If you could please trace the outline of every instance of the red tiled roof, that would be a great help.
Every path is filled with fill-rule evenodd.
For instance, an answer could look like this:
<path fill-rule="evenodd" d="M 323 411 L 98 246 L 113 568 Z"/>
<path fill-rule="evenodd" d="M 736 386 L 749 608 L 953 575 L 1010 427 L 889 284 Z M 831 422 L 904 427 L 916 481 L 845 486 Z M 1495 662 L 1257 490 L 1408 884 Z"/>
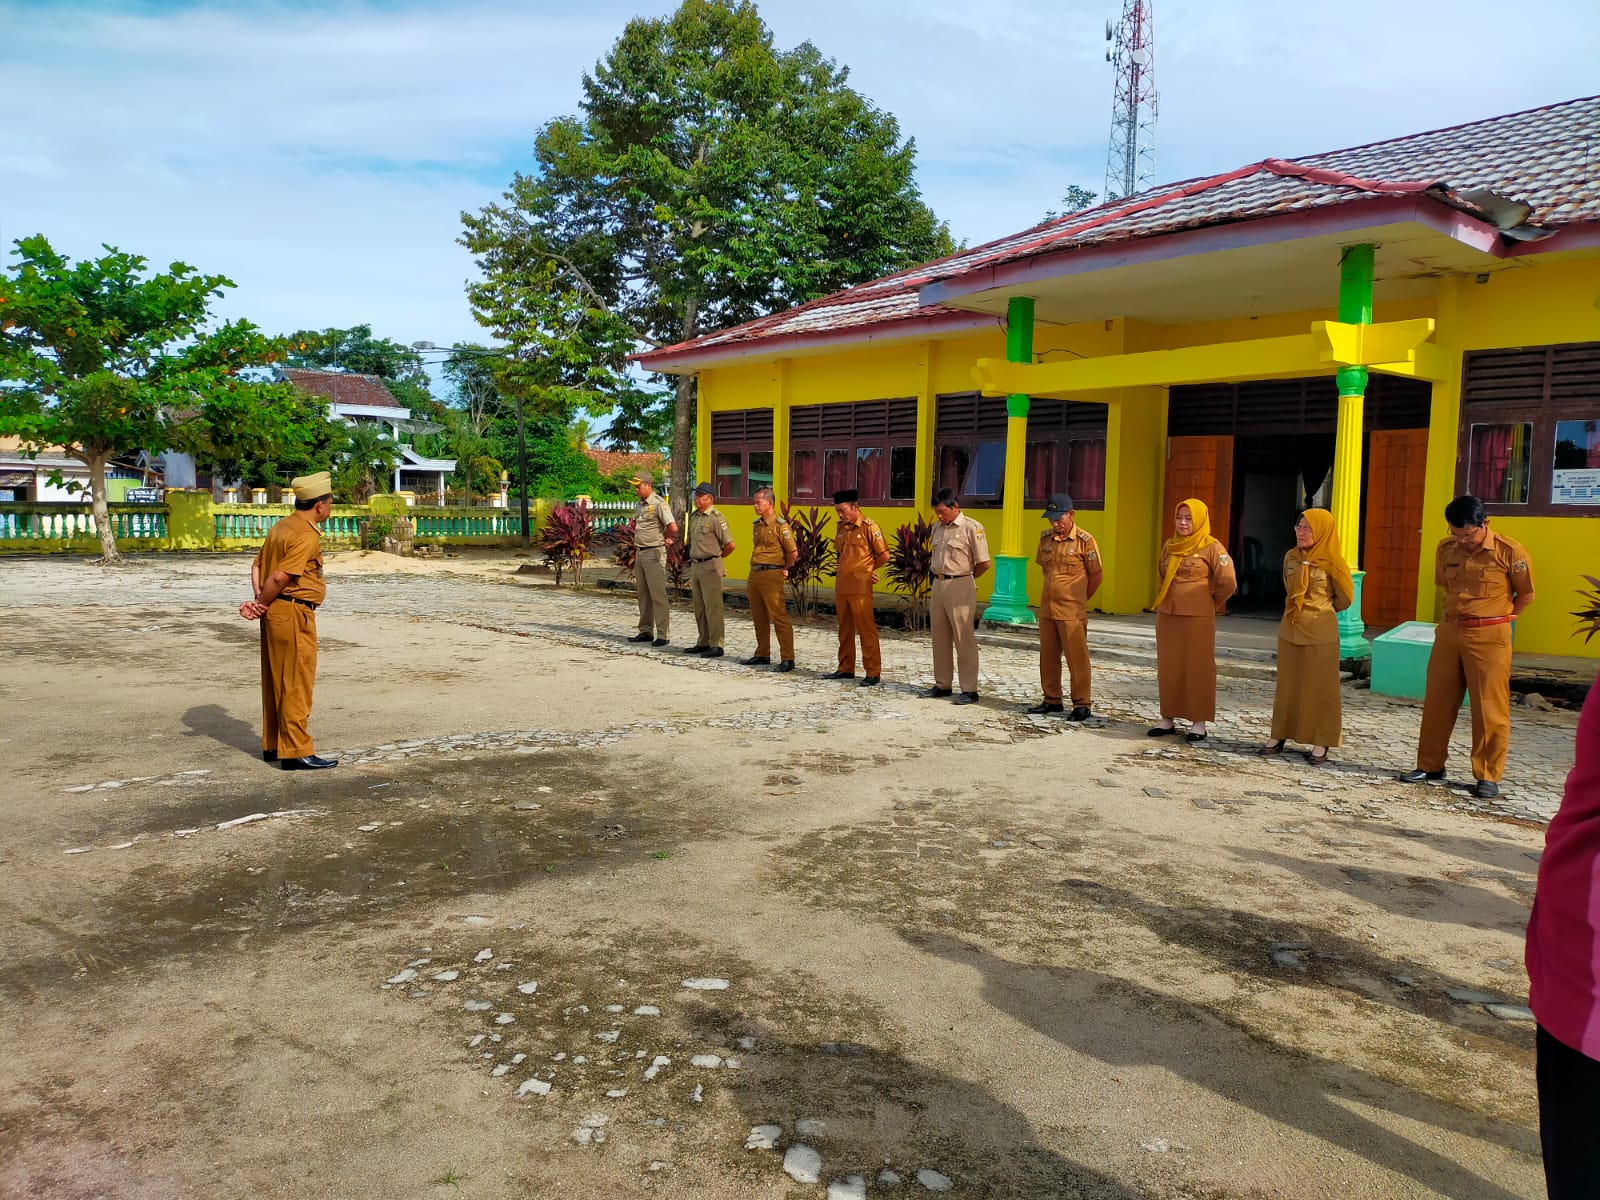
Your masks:
<path fill-rule="evenodd" d="M 632 471 L 643 469 L 654 471 L 659 470 L 664 460 L 664 455 L 652 452 L 628 452 L 608 451 L 591 448 L 586 448 L 583 452 L 595 462 L 602 476 L 608 476 L 625 469 Z"/>
<path fill-rule="evenodd" d="M 334 403 L 403 409 L 403 405 L 390 393 L 380 378 L 374 375 L 355 374 L 298 368 L 282 368 L 279 373 L 300 391 L 323 397 Z"/>
<path fill-rule="evenodd" d="M 1067 215 L 1004 238 L 700 338 L 634 356 L 645 368 L 690 349 L 699 351 L 960 314 L 949 305 L 919 303 L 921 288 L 978 270 L 1049 254 L 1164 235 L 1210 226 L 1304 212 L 1369 198 L 1426 194 L 1450 206 L 1487 219 L 1484 191 L 1529 207 L 1525 225 L 1548 230 L 1600 219 L 1600 97 L 1588 97 L 1492 119 L 1292 160 L 1271 158 L 1222 174 L 1158 187 L 1136 196 Z"/>

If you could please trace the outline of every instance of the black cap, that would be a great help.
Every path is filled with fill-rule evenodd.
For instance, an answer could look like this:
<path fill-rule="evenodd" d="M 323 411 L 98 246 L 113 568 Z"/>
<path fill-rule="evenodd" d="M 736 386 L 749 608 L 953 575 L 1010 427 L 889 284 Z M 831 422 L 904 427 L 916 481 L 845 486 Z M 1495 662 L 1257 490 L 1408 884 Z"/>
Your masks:
<path fill-rule="evenodd" d="M 842 489 L 837 491 L 833 494 L 832 499 L 834 504 L 857 503 L 859 499 L 859 491 L 856 489 Z"/>
<path fill-rule="evenodd" d="M 699 482 L 694 490 L 694 495 L 714 495 L 714 488 L 712 484 L 708 482 Z"/>
<path fill-rule="evenodd" d="M 1074 511 L 1075 507 L 1072 497 L 1065 493 L 1056 493 L 1051 496 L 1048 506 L 1045 510 L 1043 515 L 1045 519 L 1053 522 L 1066 514 Z"/>

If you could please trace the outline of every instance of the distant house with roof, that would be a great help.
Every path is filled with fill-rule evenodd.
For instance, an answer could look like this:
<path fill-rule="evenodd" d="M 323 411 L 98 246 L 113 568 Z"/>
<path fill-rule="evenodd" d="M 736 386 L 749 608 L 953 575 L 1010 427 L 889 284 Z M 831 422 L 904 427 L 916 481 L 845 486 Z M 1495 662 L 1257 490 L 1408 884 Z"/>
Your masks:
<path fill-rule="evenodd" d="M 1157 550 L 1182 499 L 1204 499 L 1246 582 L 1239 603 L 1269 609 L 1282 595 L 1278 568 L 1297 508 L 1309 502 L 1333 508 L 1351 565 L 1366 568 L 1359 612 L 1371 627 L 1439 616 L 1432 558 L 1449 498 L 1468 491 L 1484 500 L 1497 529 L 1526 544 L 1535 562 L 1541 600 L 1518 620 L 1518 649 L 1573 654 L 1569 600 L 1592 564 L 1600 501 L 1600 129 L 1600 96 L 1295 160 L 1270 158 L 1220 174 L 1155 188 L 732 328 L 635 356 L 649 370 L 699 376 L 698 461 L 711 464 L 723 508 L 744 504 L 765 479 L 794 504 L 824 504 L 836 488 L 856 487 L 868 512 L 893 530 L 947 485 L 988 529 L 998 568 L 979 583 L 991 618 L 1025 622 L 1042 584 L 1030 552 L 1048 496 L 1068 491 L 1107 561 L 1107 581 L 1094 603 L 1107 612 L 1139 612 L 1154 596 Z M 727 564 L 736 577 L 748 567 L 743 546 Z"/>
<path fill-rule="evenodd" d="M 582 452 L 593 461 L 602 477 L 618 474 L 624 471 L 633 472 L 647 470 L 655 474 L 658 484 L 665 464 L 665 456 L 655 452 L 630 452 L 601 450 L 586 446 Z"/>
<path fill-rule="evenodd" d="M 408 491 L 444 503 L 446 478 L 455 471 L 456 460 L 432 458 L 420 454 L 410 442 L 416 434 L 438 431 L 439 425 L 413 417 L 411 411 L 398 401 L 378 376 L 301 368 L 279 368 L 277 375 L 300 391 L 327 400 L 331 416 L 352 425 L 371 423 L 381 426 L 400 449 L 403 461 L 394 470 L 393 491 Z"/>
<path fill-rule="evenodd" d="M 24 441 L 16 435 L 0 435 L 0 502 L 57 502 L 88 503 L 90 474 L 88 464 L 67 454 L 62 446 L 42 446 L 31 456 L 24 452 Z M 142 487 L 147 473 L 131 459 L 117 459 L 108 463 L 106 469 L 108 499 L 120 502 L 129 489 Z M 51 482 L 53 475 L 61 477 L 60 485 Z"/>

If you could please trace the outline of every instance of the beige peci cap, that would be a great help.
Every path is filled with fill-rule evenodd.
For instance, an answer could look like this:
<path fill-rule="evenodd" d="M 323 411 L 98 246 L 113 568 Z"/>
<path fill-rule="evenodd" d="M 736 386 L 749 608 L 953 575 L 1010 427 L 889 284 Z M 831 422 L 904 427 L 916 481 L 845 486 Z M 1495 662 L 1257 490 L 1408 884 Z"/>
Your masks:
<path fill-rule="evenodd" d="M 324 471 L 293 479 L 290 485 L 298 501 L 306 502 L 318 500 L 332 494 L 331 474 Z"/>

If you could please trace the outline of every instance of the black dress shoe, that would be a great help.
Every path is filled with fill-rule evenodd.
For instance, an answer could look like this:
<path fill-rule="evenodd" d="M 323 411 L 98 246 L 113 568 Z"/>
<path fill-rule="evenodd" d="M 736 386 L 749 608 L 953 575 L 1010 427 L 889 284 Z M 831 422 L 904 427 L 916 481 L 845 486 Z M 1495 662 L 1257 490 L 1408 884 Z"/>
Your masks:
<path fill-rule="evenodd" d="M 703 651 L 704 658 L 719 658 L 725 656 L 725 650 L 721 647 L 709 647 Z"/>
<path fill-rule="evenodd" d="M 262 750 L 262 760 L 267 763 L 276 763 L 278 760 L 278 752 L 275 750 Z"/>
<path fill-rule="evenodd" d="M 1495 799 L 1501 794 L 1497 783 L 1485 780 L 1480 780 L 1475 783 L 1472 793 L 1476 798 L 1485 799 Z"/>
<path fill-rule="evenodd" d="M 863 677 L 859 685 L 861 687 L 874 687 L 879 685 L 881 681 L 879 676 L 873 675 L 869 675 Z"/>
<path fill-rule="evenodd" d="M 312 755 L 303 757 L 279 759 L 279 767 L 284 770 L 317 770 L 335 768 L 338 764 L 337 760 Z"/>
<path fill-rule="evenodd" d="M 1027 714 L 1041 715 L 1055 713 L 1061 713 L 1065 711 L 1064 704 L 1044 701 L 1023 710 Z"/>
<path fill-rule="evenodd" d="M 936 685 L 925 690 L 921 695 L 925 698 L 943 698 L 952 696 L 954 694 L 953 689 Z"/>
<path fill-rule="evenodd" d="M 1072 722 L 1082 722 L 1087 720 L 1092 716 L 1091 709 L 1087 706 L 1075 706 L 1066 719 Z"/>
<path fill-rule="evenodd" d="M 845 671 L 837 670 L 834 672 L 826 674 L 820 677 L 827 680 L 832 680 L 855 679 L 853 671 Z"/>
<path fill-rule="evenodd" d="M 1189 732 L 1184 735 L 1187 742 L 1192 744 L 1202 742 L 1206 740 L 1208 735 L 1205 733 L 1199 733 Z"/>
<path fill-rule="evenodd" d="M 1150 728 L 1147 732 L 1147 737 L 1158 738 L 1172 736 L 1176 735 L 1178 731 L 1175 727 L 1162 727 L 1158 726 Z"/>
<path fill-rule="evenodd" d="M 793 660 L 782 660 L 774 670 L 778 673 L 792 672 L 795 668 L 795 664 Z"/>
<path fill-rule="evenodd" d="M 769 655 L 755 655 L 741 661 L 743 665 L 753 666 L 770 664 L 771 660 Z"/>
<path fill-rule="evenodd" d="M 702 655 L 708 653 L 711 648 L 708 646 L 692 646 L 681 649 L 681 653 L 693 655 Z"/>
<path fill-rule="evenodd" d="M 650 642 L 653 636 L 649 633 L 641 633 L 627 639 L 631 643 L 639 643 Z"/>
<path fill-rule="evenodd" d="M 956 705 L 967 705 L 979 702 L 979 693 L 974 692 L 963 692 L 954 698 L 952 703 Z"/>
<path fill-rule="evenodd" d="M 661 647 L 669 644 L 669 639 L 665 637 L 657 637 L 650 643 L 655 647 Z"/>
<path fill-rule="evenodd" d="M 1400 782 L 1417 783 L 1440 780 L 1444 779 L 1446 773 L 1442 770 L 1436 771 L 1428 771 L 1417 769 L 1400 775 L 1398 778 Z"/>

